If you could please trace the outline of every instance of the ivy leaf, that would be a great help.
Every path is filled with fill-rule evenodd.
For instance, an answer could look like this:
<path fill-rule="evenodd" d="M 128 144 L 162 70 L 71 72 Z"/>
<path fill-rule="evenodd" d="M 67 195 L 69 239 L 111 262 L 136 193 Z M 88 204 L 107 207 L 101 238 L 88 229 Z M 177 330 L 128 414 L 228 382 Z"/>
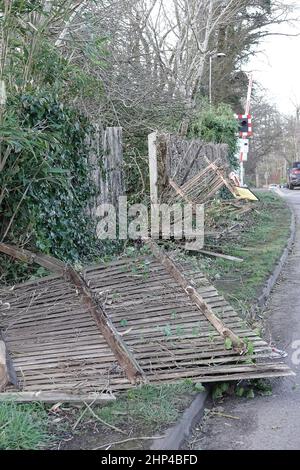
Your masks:
<path fill-rule="evenodd" d="M 236 396 L 241 397 L 243 396 L 245 391 L 243 387 L 237 387 L 236 391 L 235 392 Z"/>
<path fill-rule="evenodd" d="M 201 384 L 203 383 L 198 382 L 200 383 L 196 383 L 194 386 L 195 390 L 198 392 L 203 392 L 205 391 L 205 387 Z"/>

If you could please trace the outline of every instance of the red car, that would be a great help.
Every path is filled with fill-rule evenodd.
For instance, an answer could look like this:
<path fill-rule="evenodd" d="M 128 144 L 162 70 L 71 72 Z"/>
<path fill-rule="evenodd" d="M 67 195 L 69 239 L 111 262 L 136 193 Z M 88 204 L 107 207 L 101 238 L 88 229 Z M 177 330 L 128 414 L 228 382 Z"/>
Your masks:
<path fill-rule="evenodd" d="M 291 168 L 288 169 L 287 177 L 288 179 L 287 185 L 288 189 L 292 190 L 296 187 L 300 187 L 300 162 L 294 162 Z"/>

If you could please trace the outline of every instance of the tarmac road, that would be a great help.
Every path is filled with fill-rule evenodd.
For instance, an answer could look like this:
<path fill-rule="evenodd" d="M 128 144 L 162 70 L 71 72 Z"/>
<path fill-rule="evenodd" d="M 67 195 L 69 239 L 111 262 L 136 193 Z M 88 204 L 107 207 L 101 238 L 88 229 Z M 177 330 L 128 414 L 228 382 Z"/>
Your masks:
<path fill-rule="evenodd" d="M 252 450 L 289 450 L 300 449 L 300 190 L 291 191 L 282 189 L 278 191 L 294 209 L 296 216 L 296 240 L 293 250 L 289 256 L 279 281 L 272 293 L 267 306 L 268 318 L 268 326 L 273 340 L 277 347 L 288 352 L 287 362 L 296 374 L 296 377 L 276 379 L 273 384 L 272 396 L 263 397 L 259 395 L 253 399 L 237 398 L 226 398 L 221 405 L 223 409 L 221 413 L 234 416 L 240 419 L 232 419 L 213 415 L 204 422 L 202 430 L 196 431 L 187 448 L 199 449 Z"/>

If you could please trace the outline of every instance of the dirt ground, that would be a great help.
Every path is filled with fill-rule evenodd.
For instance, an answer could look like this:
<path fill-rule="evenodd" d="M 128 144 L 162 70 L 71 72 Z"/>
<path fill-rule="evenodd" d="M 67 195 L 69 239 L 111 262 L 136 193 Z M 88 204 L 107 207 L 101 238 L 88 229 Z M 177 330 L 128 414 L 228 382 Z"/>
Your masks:
<path fill-rule="evenodd" d="M 198 392 L 189 390 L 190 386 L 183 386 L 170 391 L 169 400 L 170 410 L 165 410 L 163 401 L 160 409 L 154 399 L 141 403 L 140 411 L 133 415 L 125 396 L 120 402 L 120 407 L 112 405 L 109 415 L 105 419 L 107 425 L 102 425 L 99 410 L 93 406 L 94 415 L 90 414 L 84 406 L 75 408 L 62 405 L 51 416 L 53 423 L 52 435 L 53 440 L 48 447 L 53 450 L 84 450 L 109 449 L 114 450 L 149 449 L 155 437 L 162 437 L 166 429 L 175 423 L 179 416 L 191 403 Z M 157 408 L 157 413 L 152 412 Z"/>

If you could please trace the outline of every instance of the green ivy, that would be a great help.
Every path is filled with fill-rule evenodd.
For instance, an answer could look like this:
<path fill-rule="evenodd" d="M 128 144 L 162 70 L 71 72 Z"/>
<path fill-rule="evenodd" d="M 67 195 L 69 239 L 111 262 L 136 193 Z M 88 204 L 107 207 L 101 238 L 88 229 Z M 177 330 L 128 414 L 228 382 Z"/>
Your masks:
<path fill-rule="evenodd" d="M 2 206 L 2 227 L 6 227 L 15 212 L 27 187 L 27 192 L 11 228 L 10 237 L 16 240 L 29 240 L 40 250 L 68 261 L 76 261 L 83 257 L 88 257 L 97 245 L 95 234 L 95 222 L 88 216 L 88 204 L 92 197 L 95 189 L 90 179 L 90 171 L 88 163 L 88 154 L 89 150 L 86 139 L 92 128 L 87 118 L 78 111 L 65 105 L 55 96 L 40 90 L 14 96 L 8 104 L 8 108 L 14 110 L 15 126 L 18 122 L 24 134 L 24 143 L 21 138 L 13 140 L 12 136 L 7 144 L 11 148 L 5 174 L 0 176 L 1 187 L 5 187 L 8 197 L 4 199 Z M 12 135 L 11 120 L 7 124 Z"/>

